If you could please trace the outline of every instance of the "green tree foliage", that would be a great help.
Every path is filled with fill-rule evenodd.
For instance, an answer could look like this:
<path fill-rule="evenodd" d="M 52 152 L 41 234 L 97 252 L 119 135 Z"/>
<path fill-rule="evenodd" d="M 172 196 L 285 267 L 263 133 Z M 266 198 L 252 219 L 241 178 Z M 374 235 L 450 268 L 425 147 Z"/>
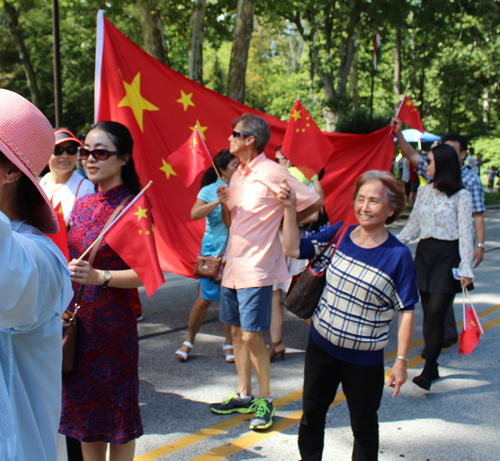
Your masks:
<path fill-rule="evenodd" d="M 361 130 L 369 107 L 372 67 L 373 37 L 376 31 L 381 35 L 383 56 L 375 77 L 374 111 L 382 124 L 394 111 L 402 97 L 394 93 L 394 64 L 395 30 L 401 31 L 401 87 L 410 84 L 408 94 L 420 110 L 426 130 L 442 134 L 451 131 L 475 136 L 500 133 L 500 0 L 279 0 L 256 0 L 255 25 L 249 52 L 245 103 L 283 119 L 288 119 L 294 101 L 300 90 L 301 100 L 321 127 L 346 131 Z M 98 8 L 105 8 L 107 18 L 134 42 L 143 46 L 138 1 L 110 0 L 105 4 L 96 0 L 60 1 L 61 45 L 65 125 L 76 131 L 84 131 L 93 120 L 93 100 L 96 16 Z M 19 11 L 19 19 L 42 98 L 44 112 L 53 120 L 54 108 L 53 88 L 51 3 L 44 0 L 10 0 Z M 223 94 L 226 89 L 237 0 L 208 0 L 205 16 L 204 63 L 204 85 Z M 186 75 L 190 17 L 192 4 L 191 0 L 158 0 L 171 67 Z M 25 75 L 11 38 L 0 13 L 0 85 L 30 97 Z M 359 95 L 350 86 L 350 72 L 356 73 Z"/>

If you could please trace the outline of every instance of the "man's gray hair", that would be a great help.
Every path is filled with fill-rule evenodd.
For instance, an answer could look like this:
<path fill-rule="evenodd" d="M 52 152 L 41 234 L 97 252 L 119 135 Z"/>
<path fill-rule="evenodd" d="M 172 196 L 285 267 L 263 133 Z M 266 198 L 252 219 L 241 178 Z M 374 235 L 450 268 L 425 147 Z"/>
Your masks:
<path fill-rule="evenodd" d="M 241 117 L 237 119 L 232 122 L 233 129 L 240 121 L 242 123 L 244 132 L 255 137 L 255 141 L 254 145 L 259 153 L 263 152 L 270 138 L 270 129 L 268 124 L 265 119 L 259 116 L 253 114 L 245 113 Z"/>

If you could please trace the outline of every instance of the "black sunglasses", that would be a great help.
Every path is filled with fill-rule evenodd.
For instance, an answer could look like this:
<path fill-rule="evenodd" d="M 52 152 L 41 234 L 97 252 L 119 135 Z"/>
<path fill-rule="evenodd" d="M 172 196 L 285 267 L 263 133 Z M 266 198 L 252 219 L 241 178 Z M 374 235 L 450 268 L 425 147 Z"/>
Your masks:
<path fill-rule="evenodd" d="M 68 155 L 72 156 L 78 153 L 78 146 L 74 145 L 71 145 L 66 147 L 59 146 L 55 146 L 54 152 L 53 155 L 58 156 L 62 155 L 62 154 L 66 151 Z"/>
<path fill-rule="evenodd" d="M 284 157 L 275 157 L 275 162 L 278 163 L 281 161 L 288 160 Z"/>
<path fill-rule="evenodd" d="M 428 166 L 429 165 L 432 163 L 431 159 L 427 158 L 425 158 L 425 162 Z"/>
<path fill-rule="evenodd" d="M 102 148 L 95 149 L 91 151 L 81 147 L 80 152 L 80 159 L 83 160 L 87 160 L 91 154 L 95 160 L 98 161 L 102 161 L 106 160 L 111 156 L 116 155 L 119 153 L 116 151 L 110 151 L 106 149 L 100 149 Z"/>
<path fill-rule="evenodd" d="M 254 136 L 254 135 L 242 132 L 238 132 L 233 130 L 232 134 L 233 138 L 239 137 L 240 136 L 245 138 L 246 137 Z"/>

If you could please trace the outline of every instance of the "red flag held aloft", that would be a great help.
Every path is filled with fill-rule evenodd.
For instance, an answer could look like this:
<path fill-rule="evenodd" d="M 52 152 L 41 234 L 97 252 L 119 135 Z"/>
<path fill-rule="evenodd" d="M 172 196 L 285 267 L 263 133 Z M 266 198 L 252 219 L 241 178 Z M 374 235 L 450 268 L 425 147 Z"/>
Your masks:
<path fill-rule="evenodd" d="M 465 354 L 467 357 L 472 352 L 477 345 L 479 341 L 480 335 L 483 333 L 478 317 L 472 304 L 469 308 L 468 304 L 464 304 L 464 325 L 462 333 L 460 335 L 460 341 L 459 354 Z"/>
<path fill-rule="evenodd" d="M 415 129 L 423 133 L 425 132 L 418 109 L 415 106 L 409 97 L 405 94 L 404 98 L 400 106 L 397 117 L 403 122 Z"/>
<path fill-rule="evenodd" d="M 187 189 L 191 186 L 200 172 L 206 170 L 210 165 L 209 155 L 206 149 L 198 129 L 195 129 L 186 142 L 179 147 L 175 152 L 170 155 L 168 160 L 172 170 L 172 174 L 180 178 L 184 183 Z"/>
<path fill-rule="evenodd" d="M 294 105 L 292 112 L 283 141 L 282 152 L 292 165 L 297 167 L 309 180 L 324 167 L 333 151 L 332 143 L 328 139 L 305 109 L 298 98 Z"/>
<path fill-rule="evenodd" d="M 129 267 L 133 269 L 138 275 L 144 284 L 148 297 L 151 297 L 156 290 L 166 281 L 160 268 L 156 249 L 154 232 L 152 224 L 150 211 L 151 207 L 147 200 L 145 195 L 142 195 L 110 229 L 105 235 L 105 239 L 109 245 L 113 248 Z"/>

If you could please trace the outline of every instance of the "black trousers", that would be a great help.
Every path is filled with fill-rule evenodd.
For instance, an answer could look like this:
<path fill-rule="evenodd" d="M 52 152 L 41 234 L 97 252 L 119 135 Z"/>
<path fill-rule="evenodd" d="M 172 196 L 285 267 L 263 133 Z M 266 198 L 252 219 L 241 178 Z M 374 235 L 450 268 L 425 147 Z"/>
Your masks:
<path fill-rule="evenodd" d="M 382 396 L 384 384 L 384 368 L 383 364 L 375 366 L 361 366 L 342 361 L 333 357 L 321 348 L 309 337 L 305 360 L 303 400 L 303 414 L 299 428 L 298 444 L 303 461 L 321 461 L 324 444 L 324 434 L 327 411 L 334 399 L 339 385 L 341 382 L 349 410 L 354 440 L 352 461 L 374 461 L 378 459 L 379 438 L 377 412 L 379 408 Z"/>

